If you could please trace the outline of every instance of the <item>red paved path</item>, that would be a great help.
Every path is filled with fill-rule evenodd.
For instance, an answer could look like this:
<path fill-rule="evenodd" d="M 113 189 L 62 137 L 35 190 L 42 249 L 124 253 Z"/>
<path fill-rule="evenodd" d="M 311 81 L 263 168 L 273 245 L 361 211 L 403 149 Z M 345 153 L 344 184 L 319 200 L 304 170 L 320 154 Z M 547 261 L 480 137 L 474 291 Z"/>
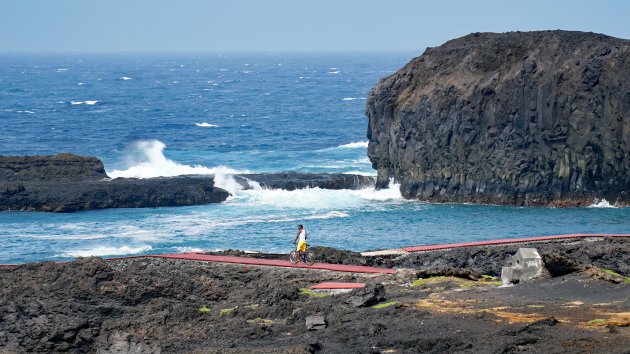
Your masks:
<path fill-rule="evenodd" d="M 181 253 L 179 254 L 151 255 L 150 257 L 166 258 L 201 261 L 255 265 L 273 266 L 297 268 L 315 269 L 335 271 L 359 273 L 376 273 L 393 274 L 395 270 L 391 269 L 361 266 L 321 263 L 315 263 L 311 267 L 301 262 L 293 264 L 287 260 L 277 260 L 265 259 L 242 257 L 209 255 L 197 253 Z"/>
<path fill-rule="evenodd" d="M 405 247 L 401 249 L 408 252 L 415 252 L 439 250 L 463 247 L 495 245 L 518 243 L 543 241 L 567 239 L 593 238 L 604 237 L 611 237 L 630 238 L 630 234 L 568 234 L 564 235 L 554 235 L 537 237 L 519 238 L 502 239 L 459 243 L 443 244 Z"/>
<path fill-rule="evenodd" d="M 375 273 L 394 274 L 394 269 L 322 263 L 319 263 L 309 266 L 301 262 L 296 264 L 292 264 L 287 260 L 274 260 L 242 257 L 209 255 L 197 253 L 182 253 L 178 254 L 147 255 L 127 257 L 111 258 L 108 260 L 130 258 L 150 257 L 202 261 L 257 265 L 274 266 L 297 268 L 317 269 L 324 270 L 361 273 Z M 618 238 L 630 238 L 630 234 L 567 234 L 565 235 L 557 235 L 537 237 L 519 238 L 502 239 L 471 242 L 406 247 L 401 249 L 408 252 L 417 252 L 449 249 L 463 247 L 495 245 L 555 240 L 570 239 L 593 238 L 611 237 Z M 0 264 L 0 268 L 11 268 L 17 266 L 12 264 Z"/>

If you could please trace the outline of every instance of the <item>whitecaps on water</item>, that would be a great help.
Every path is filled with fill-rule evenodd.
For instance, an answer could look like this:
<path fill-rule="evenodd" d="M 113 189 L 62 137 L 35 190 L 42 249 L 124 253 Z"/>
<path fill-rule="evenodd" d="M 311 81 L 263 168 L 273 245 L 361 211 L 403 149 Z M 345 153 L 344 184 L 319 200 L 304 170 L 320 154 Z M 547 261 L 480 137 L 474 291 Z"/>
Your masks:
<path fill-rule="evenodd" d="M 100 257 L 105 256 L 116 256 L 137 254 L 147 252 L 152 250 L 152 247 L 148 245 L 142 245 L 137 247 L 123 246 L 119 247 L 101 246 L 89 249 L 75 250 L 71 250 L 63 252 L 58 256 L 65 257 L 83 257 L 96 256 Z"/>
<path fill-rule="evenodd" d="M 220 127 L 219 125 L 212 124 L 205 122 L 201 122 L 203 123 L 195 123 L 196 126 L 201 127 L 207 128 Z"/>
<path fill-rule="evenodd" d="M 368 141 L 363 141 L 365 142 L 353 142 L 346 144 L 344 144 L 337 147 L 341 148 L 367 148 L 369 143 Z"/>
<path fill-rule="evenodd" d="M 73 105 L 80 105 L 84 104 L 89 105 L 94 105 L 100 101 L 97 100 L 87 100 L 83 101 L 70 101 L 70 104 Z"/>
<path fill-rule="evenodd" d="M 125 81 L 132 80 L 132 78 L 124 76 L 122 77 L 121 77 L 118 79 Z"/>

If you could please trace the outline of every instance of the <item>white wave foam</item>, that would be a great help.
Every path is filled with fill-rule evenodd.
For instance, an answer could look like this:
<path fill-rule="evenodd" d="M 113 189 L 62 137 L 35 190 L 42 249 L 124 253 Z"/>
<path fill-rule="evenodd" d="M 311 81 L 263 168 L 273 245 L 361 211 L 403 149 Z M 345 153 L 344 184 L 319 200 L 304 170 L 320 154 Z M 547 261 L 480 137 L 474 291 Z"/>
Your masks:
<path fill-rule="evenodd" d="M 117 247 L 101 246 L 90 249 L 80 250 L 72 250 L 64 252 L 60 255 L 63 257 L 83 257 L 96 256 L 100 257 L 105 256 L 121 255 L 125 255 L 136 254 L 152 250 L 152 246 L 147 245 L 136 247 L 131 247 L 127 246 Z"/>
<path fill-rule="evenodd" d="M 350 101 L 357 100 L 357 98 L 353 97 L 346 97 L 341 99 L 344 101 Z"/>
<path fill-rule="evenodd" d="M 84 101 L 84 104 L 89 105 L 93 105 L 97 103 L 99 101 L 95 100 L 88 100 Z"/>
<path fill-rule="evenodd" d="M 338 74 L 341 72 L 338 70 L 336 71 L 330 71 L 327 73 L 332 74 Z"/>
<path fill-rule="evenodd" d="M 79 82 L 77 85 L 81 86 L 86 84 L 82 82 Z"/>
<path fill-rule="evenodd" d="M 132 80 L 132 78 L 124 76 L 119 78 L 121 79 L 120 80 L 126 81 L 131 80 Z"/>
<path fill-rule="evenodd" d="M 19 113 L 23 113 L 32 114 L 36 113 L 34 111 L 26 110 L 19 110 L 15 112 Z"/>
<path fill-rule="evenodd" d="M 83 101 L 71 101 L 70 104 L 73 105 L 79 105 L 83 104 Z"/>
<path fill-rule="evenodd" d="M 200 252 L 204 252 L 204 250 L 199 248 L 185 246 L 183 247 L 175 247 L 176 250 L 181 253 L 185 253 Z"/>
<path fill-rule="evenodd" d="M 291 217 L 276 219 L 269 218 L 267 219 L 261 220 L 261 222 L 278 223 L 286 222 L 290 222 L 302 220 L 318 220 L 322 219 L 341 218 L 346 218 L 350 216 L 349 214 L 345 212 L 336 211 L 332 211 L 323 214 L 319 214 L 307 216 Z"/>
<path fill-rule="evenodd" d="M 369 177 L 373 177 L 377 176 L 377 172 L 376 171 L 370 172 L 361 171 L 355 170 L 351 170 L 353 171 L 342 172 L 342 174 L 357 175 L 365 176 Z"/>
<path fill-rule="evenodd" d="M 367 201 L 378 201 L 399 200 L 403 198 L 400 192 L 400 185 L 390 182 L 388 189 L 376 190 L 373 188 L 369 188 L 358 190 L 335 190 L 321 189 L 317 187 L 300 189 L 290 191 L 281 189 L 239 190 L 234 193 L 236 196 L 233 202 L 251 206 L 268 206 L 278 208 L 303 209 L 325 210 L 328 209 L 341 209 L 359 207 L 363 205 Z"/>
<path fill-rule="evenodd" d="M 59 68 L 58 67 L 57 72 L 64 72 L 68 70 L 67 68 Z"/>
<path fill-rule="evenodd" d="M 605 199 L 600 199 L 602 200 L 595 199 L 593 203 L 594 204 L 589 205 L 588 208 L 618 208 L 614 205 L 612 205 Z"/>
<path fill-rule="evenodd" d="M 391 179 L 387 189 L 382 189 L 378 190 L 372 189 L 363 189 L 354 192 L 363 199 L 375 201 L 400 200 L 404 199 L 400 191 L 400 184 L 396 183 Z"/>
<path fill-rule="evenodd" d="M 370 142 L 366 141 L 364 142 L 353 142 L 339 146 L 339 148 L 367 148 L 369 143 Z"/>
<path fill-rule="evenodd" d="M 211 168 L 199 165 L 192 166 L 180 164 L 165 157 L 163 152 L 166 146 L 165 144 L 157 140 L 151 140 L 149 141 L 140 141 L 135 144 L 134 149 L 136 159 L 130 163 L 133 165 L 125 170 L 113 170 L 107 174 L 112 178 L 124 177 L 131 178 L 142 178 L 169 177 L 183 175 L 206 175 L 215 174 L 215 184 L 218 175 L 234 174 L 241 173 L 247 173 L 248 171 L 239 171 L 223 166 Z"/>
<path fill-rule="evenodd" d="M 201 127 L 208 128 L 217 127 L 221 127 L 218 125 L 212 124 L 205 122 L 201 122 L 203 123 L 195 123 L 196 126 Z"/>

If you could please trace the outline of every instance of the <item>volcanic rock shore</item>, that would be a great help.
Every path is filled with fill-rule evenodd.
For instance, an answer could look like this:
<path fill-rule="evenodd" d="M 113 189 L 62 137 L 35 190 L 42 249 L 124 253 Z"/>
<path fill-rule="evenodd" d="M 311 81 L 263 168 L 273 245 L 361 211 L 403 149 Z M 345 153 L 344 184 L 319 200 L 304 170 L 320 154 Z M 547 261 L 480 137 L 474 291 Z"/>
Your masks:
<path fill-rule="evenodd" d="M 223 202 L 230 196 L 229 192 L 215 186 L 213 175 L 165 177 L 141 179 L 131 178 L 122 178 L 110 179 L 104 169 L 103 162 L 94 157 L 87 157 L 70 154 L 59 154 L 50 156 L 0 156 L 0 211 L 15 211 L 20 210 L 62 212 L 71 212 L 94 209 L 115 208 L 133 208 L 196 205 Z M 343 174 L 305 173 L 285 172 L 279 173 L 234 175 L 235 180 L 246 190 L 256 187 L 267 188 L 277 188 L 290 190 L 309 187 L 319 187 L 325 189 L 359 189 L 374 186 L 375 181 L 373 177 Z"/>
<path fill-rule="evenodd" d="M 305 353 L 511 353 L 515 352 L 556 353 L 596 352 L 627 353 L 630 345 L 630 242 L 626 239 L 588 239 L 577 242 L 564 241 L 490 247 L 476 247 L 395 256 L 363 257 L 357 253 L 326 248 L 313 248 L 321 261 L 339 263 L 396 267 L 395 275 L 366 275 L 315 270 L 211 263 L 145 257 L 105 261 L 99 258 L 85 258 L 69 263 L 34 263 L 0 269 L 0 353 L 34 352 L 105 353 Z M 541 278 L 503 288 L 494 276 L 518 247 L 538 247 L 549 272 Z M 339 294 L 316 292 L 307 288 L 322 281 L 366 282 L 365 288 Z M 287 257 L 283 255 L 246 254 L 230 250 L 227 254 L 254 257 Z"/>
<path fill-rule="evenodd" d="M 408 198 L 439 202 L 463 202 L 522 205 L 584 206 L 602 198 L 623 205 L 630 204 L 630 41 L 599 34 L 567 31 L 539 31 L 535 32 L 473 33 L 427 50 L 394 74 L 381 80 L 372 90 L 367 101 L 369 157 L 378 173 L 378 186 L 385 186 L 391 177 L 401 183 L 401 193 Z"/>

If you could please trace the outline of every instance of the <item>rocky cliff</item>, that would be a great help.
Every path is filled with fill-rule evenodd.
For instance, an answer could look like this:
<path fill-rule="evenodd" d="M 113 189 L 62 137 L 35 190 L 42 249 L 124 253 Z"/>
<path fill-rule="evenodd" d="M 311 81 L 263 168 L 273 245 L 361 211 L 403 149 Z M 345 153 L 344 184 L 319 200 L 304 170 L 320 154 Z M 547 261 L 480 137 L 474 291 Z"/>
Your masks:
<path fill-rule="evenodd" d="M 592 33 L 560 31 L 502 33 L 474 33 L 427 50 L 393 75 L 383 79 L 372 89 L 367 102 L 369 157 L 378 173 L 377 185 L 382 186 L 392 178 L 401 183 L 401 191 L 405 197 L 440 202 L 466 202 L 520 205 L 583 205 L 592 203 L 595 198 L 605 198 L 612 203 L 628 204 L 630 200 L 630 41 Z"/>

